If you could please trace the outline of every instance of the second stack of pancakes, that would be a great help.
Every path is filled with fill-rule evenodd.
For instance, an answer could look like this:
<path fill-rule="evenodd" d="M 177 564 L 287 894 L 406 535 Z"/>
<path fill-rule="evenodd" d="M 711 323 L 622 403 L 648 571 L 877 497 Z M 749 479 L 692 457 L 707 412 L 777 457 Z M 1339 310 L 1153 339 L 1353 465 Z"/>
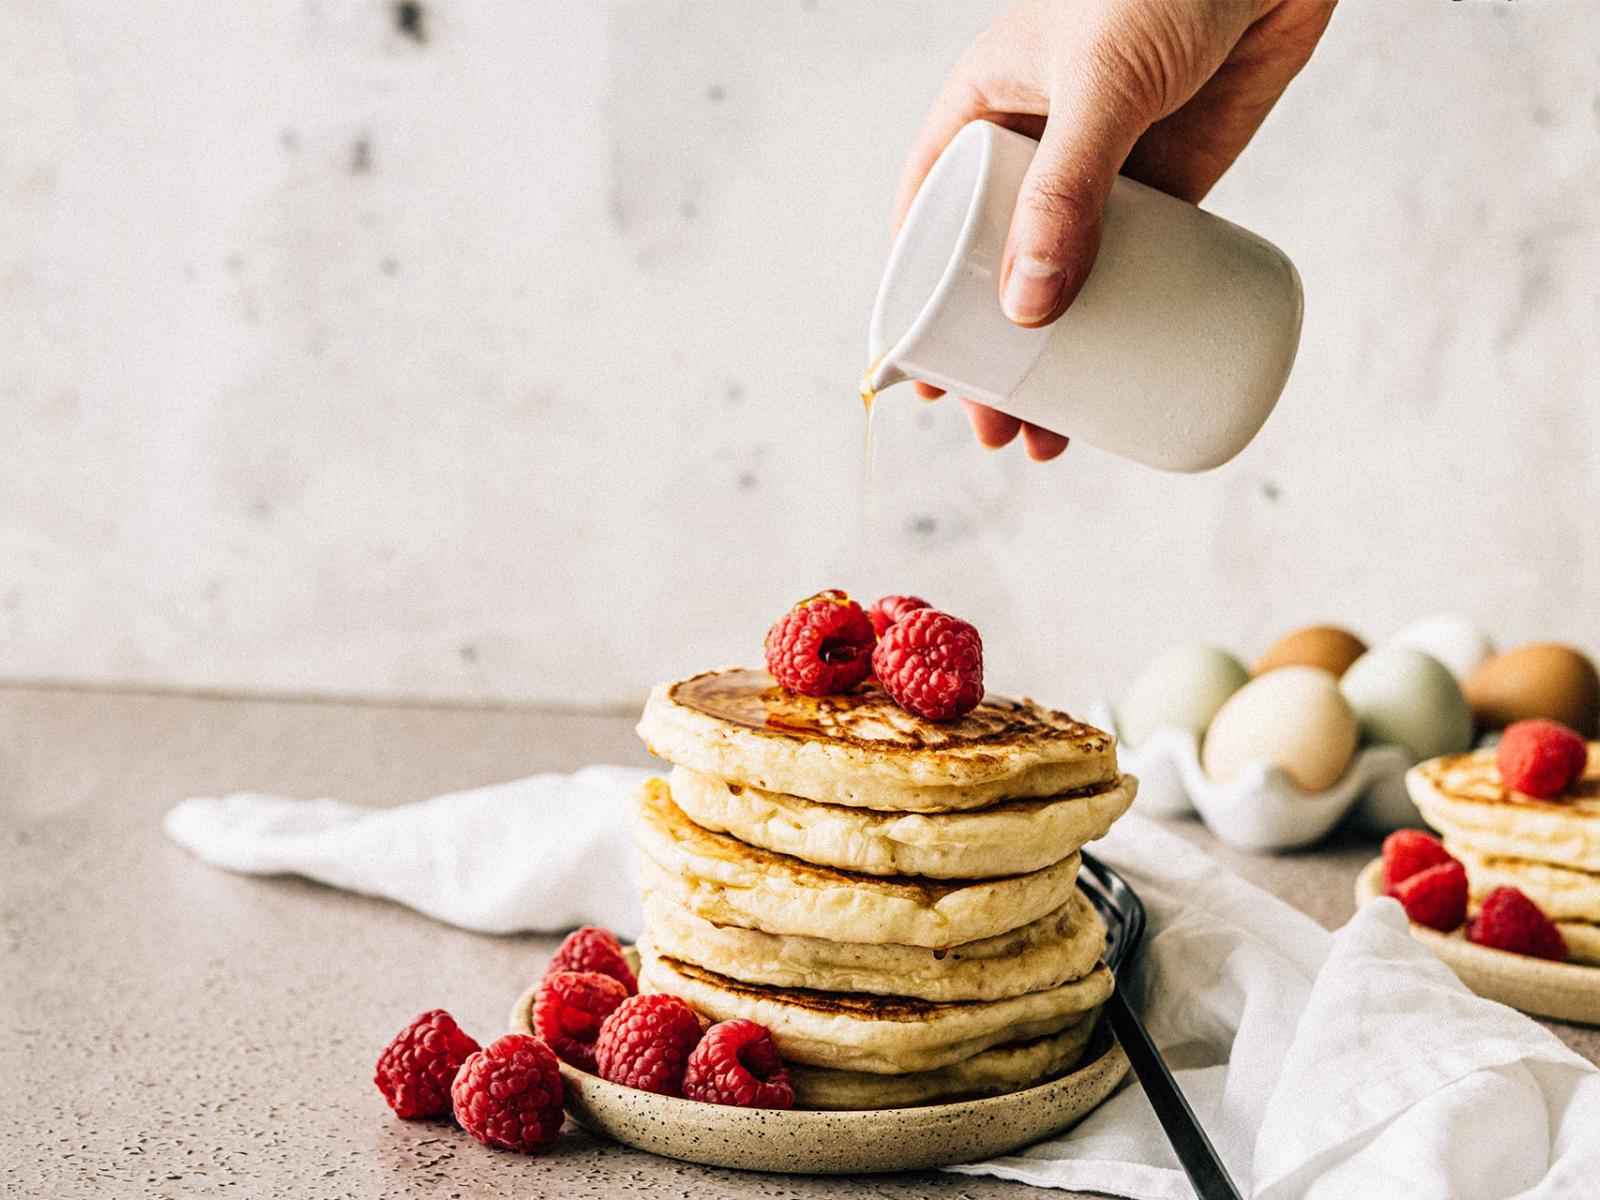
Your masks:
<path fill-rule="evenodd" d="M 645 933 L 639 941 L 641 988 L 677 994 L 713 1020 L 747 1017 L 768 1026 L 794 1074 L 797 1104 L 815 1108 L 891 1107 L 1013 1091 L 1063 1072 L 1079 1059 L 1114 981 L 1102 962 L 1106 927 L 1076 884 L 1080 846 L 1102 835 L 1133 800 L 1137 781 L 1118 772 L 1113 738 L 1060 712 L 991 697 L 957 721 L 936 724 L 903 711 L 871 682 L 847 695 L 816 699 L 785 692 L 762 671 L 713 671 L 655 689 L 639 727 L 651 751 L 675 765 L 669 779 L 651 779 L 638 799 L 634 821 L 644 892 Z"/>
<path fill-rule="evenodd" d="M 1590 742 L 1586 770 L 1565 794 L 1545 800 L 1511 791 L 1502 780 L 1493 748 L 1425 761 L 1410 771 L 1406 781 L 1412 798 L 1427 822 L 1442 833 L 1445 846 L 1466 868 L 1474 909 L 1494 887 L 1516 887 L 1535 902 L 1562 932 L 1571 959 L 1600 965 L 1600 743 Z"/>

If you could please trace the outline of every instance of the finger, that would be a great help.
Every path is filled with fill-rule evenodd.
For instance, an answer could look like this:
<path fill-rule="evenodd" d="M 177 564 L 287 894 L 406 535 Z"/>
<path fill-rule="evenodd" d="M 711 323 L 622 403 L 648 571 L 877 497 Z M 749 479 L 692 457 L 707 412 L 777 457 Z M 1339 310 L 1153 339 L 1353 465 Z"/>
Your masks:
<path fill-rule="evenodd" d="M 922 382 L 915 382 L 914 387 L 915 392 L 919 398 L 925 401 L 935 401 L 945 394 L 943 390 Z"/>
<path fill-rule="evenodd" d="M 1069 443 L 1069 438 L 1029 423 L 1023 423 L 1022 430 L 1025 451 L 1030 459 L 1040 462 L 1052 460 L 1065 451 Z"/>
<path fill-rule="evenodd" d="M 1016 437 L 1021 427 L 1021 422 L 1015 418 L 969 400 L 963 399 L 962 403 L 974 433 L 980 444 L 989 449 L 997 449 L 1006 445 Z"/>
<path fill-rule="evenodd" d="M 959 110 L 960 118 L 946 123 L 941 121 L 940 128 L 929 136 L 926 146 L 922 144 L 923 135 L 919 135 L 904 168 L 894 201 L 892 232 L 897 235 L 912 202 L 934 163 L 953 137 L 967 124 L 975 120 L 987 120 L 1036 140 L 1042 137 L 1046 122 L 1042 110 L 1047 106 L 1041 92 L 1016 100 L 1040 111 L 1006 112 L 991 107 L 983 94 L 973 93 Z M 929 124 L 933 122 L 935 114 L 930 113 Z"/>
<path fill-rule="evenodd" d="M 1047 92 L 1034 78 L 1032 66 L 1038 56 L 1029 41 L 1031 27 L 1006 15 L 989 27 L 964 53 L 941 88 L 907 155 L 893 206 L 893 229 L 896 235 L 917 192 L 934 163 L 957 132 L 973 119 L 990 119 L 1038 138 L 1049 106 Z"/>
<path fill-rule="evenodd" d="M 1109 67 L 1072 82 L 1056 97 L 1038 149 L 1021 186 L 1002 263 L 1000 301 L 1007 316 L 1018 325 L 1031 328 L 1050 323 L 1064 311 L 1083 285 L 1098 250 L 1103 208 L 1121 164 L 1154 115 L 1136 84 L 1120 81 Z"/>

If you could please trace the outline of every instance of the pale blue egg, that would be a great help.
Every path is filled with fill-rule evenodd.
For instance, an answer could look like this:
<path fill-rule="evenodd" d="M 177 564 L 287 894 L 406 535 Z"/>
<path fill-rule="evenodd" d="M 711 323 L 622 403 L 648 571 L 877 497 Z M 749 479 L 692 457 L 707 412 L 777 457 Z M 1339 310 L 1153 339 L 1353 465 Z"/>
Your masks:
<path fill-rule="evenodd" d="M 1119 737 L 1131 746 L 1137 746 L 1160 728 L 1172 728 L 1202 734 L 1224 702 L 1249 680 L 1245 666 L 1225 650 L 1205 644 L 1189 644 L 1169 650 L 1147 664 L 1134 681 L 1116 712 Z"/>
<path fill-rule="evenodd" d="M 1358 717 L 1364 742 L 1371 744 L 1392 744 L 1403 748 L 1415 762 L 1467 749 L 1472 745 L 1473 719 L 1462 689 L 1453 673 L 1433 656 L 1409 647 L 1387 644 L 1367 652 L 1351 666 L 1340 681 L 1340 688 Z"/>

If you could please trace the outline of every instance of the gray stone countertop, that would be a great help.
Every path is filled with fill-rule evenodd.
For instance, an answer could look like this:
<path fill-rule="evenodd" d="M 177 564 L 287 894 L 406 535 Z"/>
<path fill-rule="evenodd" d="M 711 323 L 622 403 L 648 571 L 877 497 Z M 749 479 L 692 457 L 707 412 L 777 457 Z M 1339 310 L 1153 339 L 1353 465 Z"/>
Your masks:
<path fill-rule="evenodd" d="M 158 821 L 169 806 L 185 796 L 253 789 L 387 805 L 543 770 L 569 770 L 593 761 L 648 762 L 628 719 L 510 710 L 230 699 L 0 686 L 0 1024 L 7 1040 L 7 1086 L 0 1088 L 0 1176 L 7 1194 L 37 1198 L 210 1196 L 677 1197 L 1012 1197 L 1030 1191 L 1019 1184 L 930 1173 L 851 1179 L 810 1179 L 699 1168 L 633 1152 L 570 1129 L 552 1153 L 534 1159 L 489 1151 L 449 1125 L 394 1121 L 369 1079 L 385 1041 L 417 1011 L 443 1005 L 484 1042 L 503 1030 L 511 1002 L 538 973 L 556 942 L 544 937 L 485 937 L 451 929 L 392 904 L 348 895 L 296 879 L 247 879 L 203 866 L 164 839 Z M 1173 826 L 1236 871 L 1332 927 L 1352 912 L 1351 881 L 1375 845 L 1352 840 L 1293 856 L 1256 857 L 1220 848 L 1198 824 Z M 1555 1025 L 1568 1044 L 1600 1062 L 1600 1032 Z"/>

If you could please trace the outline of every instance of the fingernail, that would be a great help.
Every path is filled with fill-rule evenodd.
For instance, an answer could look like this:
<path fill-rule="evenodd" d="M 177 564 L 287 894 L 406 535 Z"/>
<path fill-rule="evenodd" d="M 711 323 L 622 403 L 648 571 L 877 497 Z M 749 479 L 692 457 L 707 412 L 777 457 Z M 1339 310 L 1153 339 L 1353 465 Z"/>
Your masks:
<path fill-rule="evenodd" d="M 1064 282 L 1064 275 L 1056 265 L 1033 256 L 1019 255 L 1013 261 L 1002 292 L 1002 307 L 1008 318 L 1020 324 L 1033 324 L 1045 319 L 1053 312 L 1059 300 Z"/>

